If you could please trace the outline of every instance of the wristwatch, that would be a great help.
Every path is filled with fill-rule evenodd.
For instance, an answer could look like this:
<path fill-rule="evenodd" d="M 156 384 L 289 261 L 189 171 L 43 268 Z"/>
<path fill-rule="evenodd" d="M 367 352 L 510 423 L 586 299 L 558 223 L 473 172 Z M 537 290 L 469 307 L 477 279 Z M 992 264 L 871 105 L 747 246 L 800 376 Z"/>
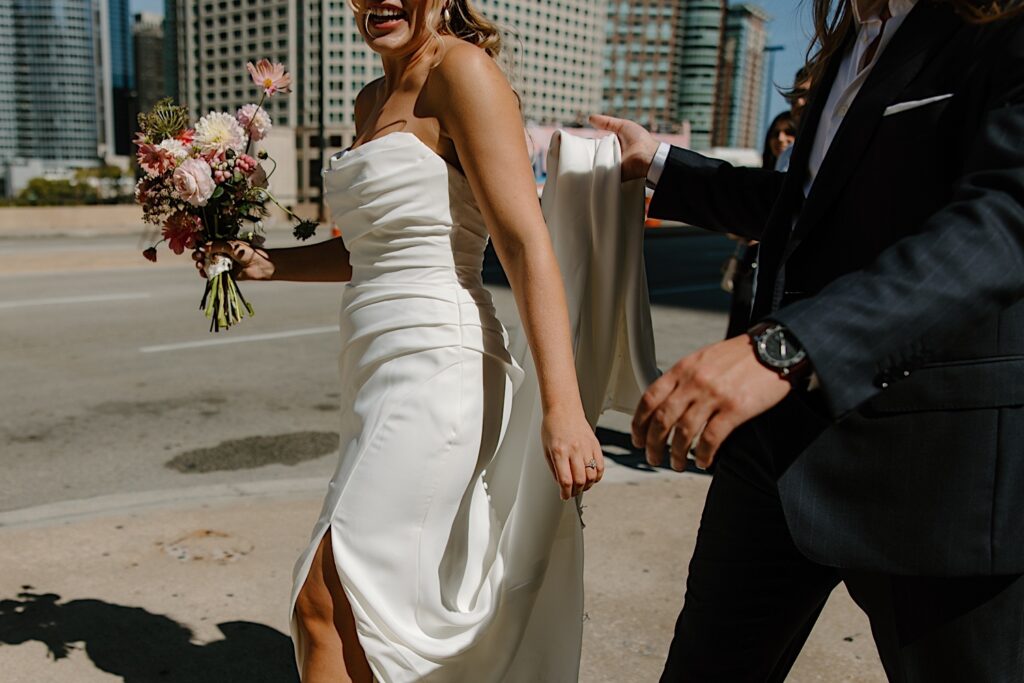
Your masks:
<path fill-rule="evenodd" d="M 792 381 L 805 379 L 810 375 L 811 365 L 806 352 L 788 329 L 782 325 L 774 322 L 765 322 L 757 325 L 748 332 L 753 342 L 755 354 L 760 363 L 783 377 Z"/>

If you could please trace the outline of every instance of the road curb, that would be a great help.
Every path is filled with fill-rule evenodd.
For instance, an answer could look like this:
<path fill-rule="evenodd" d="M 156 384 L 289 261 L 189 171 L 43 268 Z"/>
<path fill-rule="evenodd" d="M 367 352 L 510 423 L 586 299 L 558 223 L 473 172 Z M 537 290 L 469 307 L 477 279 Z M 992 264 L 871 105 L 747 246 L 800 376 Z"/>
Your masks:
<path fill-rule="evenodd" d="M 0 513 L 0 530 L 53 526 L 102 517 L 141 511 L 146 511 L 202 504 L 223 504 L 247 498 L 269 497 L 276 498 L 323 496 L 328 481 L 323 477 L 308 478 L 212 485 L 107 495 L 84 499 L 64 501 L 8 511 Z"/>

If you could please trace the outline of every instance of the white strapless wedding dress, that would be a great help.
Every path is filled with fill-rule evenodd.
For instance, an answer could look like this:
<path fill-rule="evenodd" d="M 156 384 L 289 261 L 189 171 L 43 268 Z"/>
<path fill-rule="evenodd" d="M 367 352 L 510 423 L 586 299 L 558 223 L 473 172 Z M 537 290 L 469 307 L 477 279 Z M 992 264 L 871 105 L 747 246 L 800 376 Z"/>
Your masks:
<path fill-rule="evenodd" d="M 361 643 L 376 677 L 384 683 L 403 681 L 561 683 L 576 681 L 582 629 L 582 540 L 576 505 L 561 501 L 533 429 L 526 433 L 509 422 L 514 394 L 522 388 L 523 371 L 507 350 L 508 339 L 480 277 L 487 232 L 466 178 L 410 133 L 391 133 L 334 159 L 325 176 L 325 191 L 351 257 L 353 277 L 344 290 L 341 320 L 341 455 L 310 544 L 297 563 L 292 594 L 292 610 L 322 535 L 330 532 L 338 572 L 355 615 Z M 293 616 L 292 637 L 299 637 Z"/>
<path fill-rule="evenodd" d="M 376 678 L 383 683 L 571 683 L 578 679 L 583 617 L 582 527 L 576 503 L 561 501 L 541 447 L 539 429 L 541 415 L 536 373 L 522 334 L 511 340 L 497 317 L 480 275 L 488 234 L 466 178 L 412 134 L 401 132 L 380 137 L 334 159 L 325 174 L 325 193 L 352 259 L 353 277 L 344 290 L 341 318 L 341 454 L 310 543 L 296 564 L 291 600 L 292 634 L 300 653 L 294 606 L 321 538 L 330 532 L 336 565 L 354 614 L 360 640 Z M 561 264 L 567 277 L 577 359 L 597 366 L 580 379 L 588 417 L 593 423 L 604 407 L 631 407 L 653 374 L 653 347 L 642 265 L 642 184 L 633 188 L 625 208 L 631 225 L 621 225 L 617 142 L 575 140 L 577 165 L 558 178 L 563 197 L 586 203 L 545 207 L 569 226 L 555 251 L 572 254 L 573 264 Z M 608 252 L 632 265 L 625 287 L 615 287 Z M 592 171 L 595 159 L 604 159 L 599 183 Z M 590 234 L 588 224 L 605 226 L 605 235 Z M 586 262 L 591 251 L 605 262 Z"/>

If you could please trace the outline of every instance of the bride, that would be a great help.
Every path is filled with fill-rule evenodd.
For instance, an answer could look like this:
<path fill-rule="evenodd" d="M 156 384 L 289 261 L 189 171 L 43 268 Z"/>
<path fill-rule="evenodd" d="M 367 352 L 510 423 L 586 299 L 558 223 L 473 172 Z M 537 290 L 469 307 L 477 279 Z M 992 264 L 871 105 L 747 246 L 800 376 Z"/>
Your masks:
<path fill-rule="evenodd" d="M 259 250 L 242 243 L 214 243 L 205 250 L 231 254 L 241 277 L 254 280 L 347 281 L 342 299 L 340 364 L 342 387 L 341 455 L 309 546 L 296 565 L 290 618 L 303 683 L 383 681 L 563 682 L 576 680 L 582 627 L 582 549 L 577 506 L 567 502 L 600 480 L 605 469 L 600 447 L 584 415 L 575 372 L 563 285 L 537 198 L 517 97 L 495 61 L 501 46 L 499 32 L 466 0 L 353 0 L 365 42 L 383 59 L 384 77 L 365 86 L 355 102 L 356 142 L 325 169 L 324 188 L 343 238 L 298 248 Z M 490 237 L 511 283 L 532 356 L 518 366 L 481 278 L 482 256 Z M 538 394 L 543 416 L 540 433 L 522 434 L 512 399 L 530 390 Z"/>

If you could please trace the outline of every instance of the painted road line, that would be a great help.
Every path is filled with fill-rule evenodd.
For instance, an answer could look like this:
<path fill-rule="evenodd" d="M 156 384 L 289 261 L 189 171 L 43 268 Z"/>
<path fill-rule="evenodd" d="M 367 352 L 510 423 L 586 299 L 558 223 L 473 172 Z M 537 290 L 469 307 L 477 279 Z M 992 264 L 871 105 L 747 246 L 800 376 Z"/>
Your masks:
<path fill-rule="evenodd" d="M 227 337 L 153 346 L 142 347 L 138 350 L 143 353 L 155 353 L 230 344 L 282 339 L 296 337 L 330 333 L 336 333 L 340 330 L 337 325 L 294 330 L 282 332 L 243 336 Z"/>
<path fill-rule="evenodd" d="M 0 301 L 0 310 L 47 305 L 56 305 L 90 303 L 145 299 L 151 298 L 149 293 L 126 293 L 122 294 L 90 295 L 86 296 L 45 298 L 9 301 Z"/>

